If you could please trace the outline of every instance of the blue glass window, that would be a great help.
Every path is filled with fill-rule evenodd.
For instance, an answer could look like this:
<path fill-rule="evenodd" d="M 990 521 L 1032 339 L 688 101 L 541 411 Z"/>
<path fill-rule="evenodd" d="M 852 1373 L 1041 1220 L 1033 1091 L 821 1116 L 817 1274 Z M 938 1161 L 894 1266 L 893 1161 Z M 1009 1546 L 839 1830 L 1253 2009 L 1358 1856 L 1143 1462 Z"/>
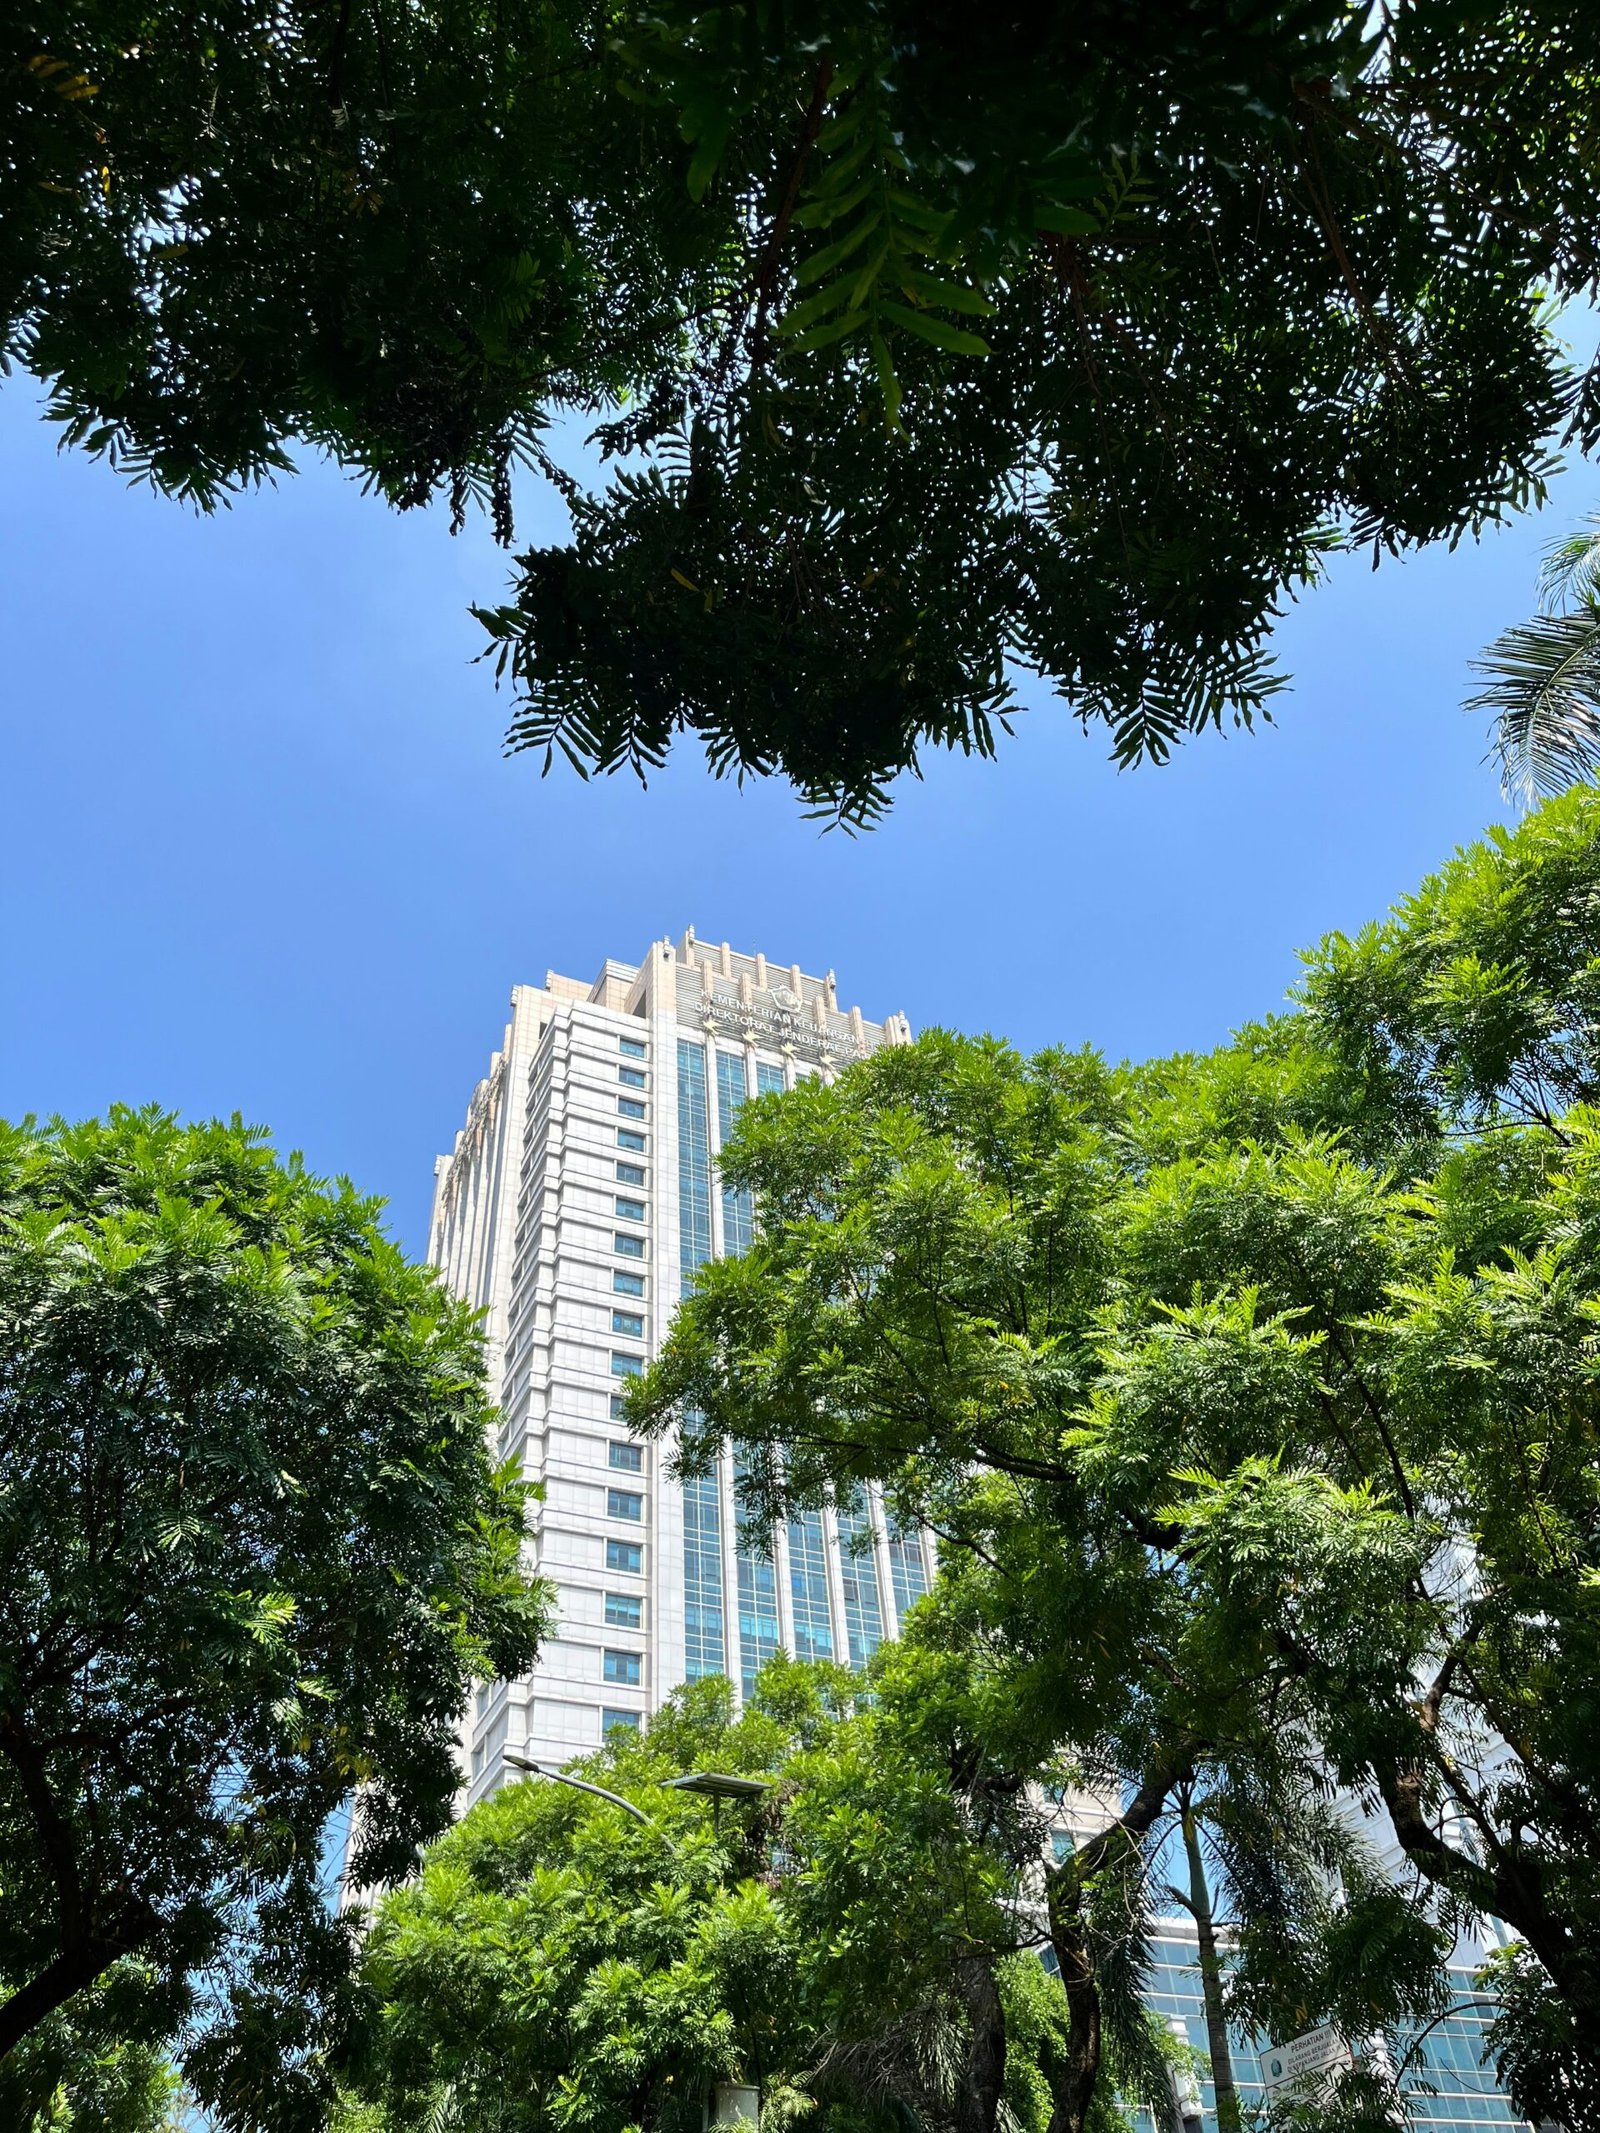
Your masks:
<path fill-rule="evenodd" d="M 643 1090 L 646 1086 L 646 1073 L 641 1069 L 624 1066 L 618 1069 L 620 1084 L 629 1088 Z"/>
<path fill-rule="evenodd" d="M 614 1237 L 614 1248 L 619 1255 L 637 1258 L 643 1258 L 645 1249 L 644 1239 L 640 1236 L 625 1232 L 615 1232 Z"/>
<path fill-rule="evenodd" d="M 642 1153 L 646 1145 L 645 1136 L 635 1130 L 619 1128 L 617 1132 L 617 1144 L 623 1149 Z M 633 1166 L 625 1166 L 618 1164 L 619 1175 Z M 642 1178 L 629 1181 L 642 1182 Z"/>
<path fill-rule="evenodd" d="M 630 1337 L 642 1338 L 644 1331 L 643 1315 L 618 1309 L 613 1309 L 611 1321 L 613 1332 Z"/>
<path fill-rule="evenodd" d="M 883 1641 L 883 1615 L 871 1522 L 865 1502 L 858 1498 L 854 1505 L 837 1511 L 848 1664 L 855 1669 L 864 1665 Z"/>
<path fill-rule="evenodd" d="M 612 1285 L 614 1293 L 637 1297 L 644 1296 L 644 1275 L 620 1269 L 613 1272 Z"/>
<path fill-rule="evenodd" d="M 640 1494 L 615 1488 L 607 1488 L 607 1515 L 633 1522 L 642 1522 L 643 1510 L 643 1498 Z"/>
<path fill-rule="evenodd" d="M 604 1616 L 606 1624 L 636 1631 L 642 1627 L 642 1599 L 638 1595 L 620 1594 L 607 1592 L 604 1599 Z"/>
<path fill-rule="evenodd" d="M 646 1182 L 646 1173 L 643 1167 L 635 1164 L 618 1161 L 615 1166 L 616 1175 L 618 1182 L 635 1186 L 643 1186 Z"/>
<path fill-rule="evenodd" d="M 759 1670 L 780 1648 L 775 1567 L 771 1555 L 757 1549 L 747 1535 L 745 1519 L 736 1513 L 735 1556 L 739 1614 L 741 1686 L 745 1699 L 751 1697 Z M 735 1485 L 742 1479 L 743 1463 L 735 1456 Z"/>
<path fill-rule="evenodd" d="M 727 1672 L 723 1589 L 720 1491 L 715 1474 L 684 1481 L 682 1485 L 684 1532 L 684 1585 L 686 1678 L 695 1680 Z"/>
<path fill-rule="evenodd" d="M 643 1447 L 634 1443 L 612 1440 L 608 1447 L 608 1464 L 614 1470 L 637 1473 L 643 1470 Z"/>
<path fill-rule="evenodd" d="M 730 1137 L 738 1111 L 746 1099 L 747 1084 L 744 1054 L 718 1049 L 716 1059 L 719 1140 L 724 1142 Z M 752 1203 L 748 1192 L 723 1188 L 722 1201 L 725 1254 L 732 1256 L 748 1252 L 752 1239 Z"/>
<path fill-rule="evenodd" d="M 646 1056 L 646 1045 L 643 1040 L 630 1037 L 621 1037 L 619 1041 L 619 1051 L 627 1057 L 642 1058 Z"/>
<path fill-rule="evenodd" d="M 919 1537 L 914 1533 L 889 1536 L 888 1550 L 897 1611 L 902 1620 L 917 1600 L 924 1596 L 928 1588 L 924 1562 Z"/>
<path fill-rule="evenodd" d="M 609 1539 L 606 1543 L 605 1566 L 609 1570 L 630 1574 L 642 1574 L 642 1547 L 640 1543 Z"/>
<path fill-rule="evenodd" d="M 612 1419 L 622 1419 L 625 1414 L 625 1395 L 620 1393 L 612 1393 L 610 1397 L 610 1415 Z"/>
<path fill-rule="evenodd" d="M 643 1120 L 646 1115 L 646 1107 L 643 1101 L 632 1097 L 618 1097 L 617 1108 L 620 1116 L 635 1120 Z"/>
<path fill-rule="evenodd" d="M 807 1511 L 787 1521 L 792 1623 L 796 1656 L 803 1661 L 832 1661 L 834 1652 L 821 1517 L 817 1511 Z"/>
<path fill-rule="evenodd" d="M 603 1678 L 607 1683 L 615 1685 L 640 1686 L 642 1678 L 642 1657 L 636 1653 L 610 1649 L 606 1649 L 603 1654 Z"/>
<path fill-rule="evenodd" d="M 684 1294 L 692 1288 L 694 1273 L 711 1256 L 710 1182 L 710 1155 L 705 1056 L 703 1047 L 690 1040 L 678 1040 L 678 1097 L 680 1264 Z"/>
<path fill-rule="evenodd" d="M 643 1727 L 640 1713 L 603 1707 L 601 1715 L 601 1726 L 603 1736 L 616 1729 L 638 1734 Z"/>
<path fill-rule="evenodd" d="M 758 1060 L 756 1068 L 757 1094 L 781 1093 L 785 1087 L 785 1076 L 782 1066 Z"/>
<path fill-rule="evenodd" d="M 642 1371 L 642 1357 L 614 1350 L 611 1355 L 611 1372 L 613 1376 L 626 1377 L 639 1376 Z"/>
<path fill-rule="evenodd" d="M 1051 1847 L 1053 1859 L 1056 1864 L 1061 1864 L 1073 1854 L 1074 1848 L 1071 1832 L 1064 1828 L 1057 1828 L 1051 1831 Z"/>
<path fill-rule="evenodd" d="M 638 1200 L 619 1196 L 615 1199 L 614 1206 L 616 1216 L 621 1219 L 644 1222 L 646 1212 L 644 1203 Z"/>

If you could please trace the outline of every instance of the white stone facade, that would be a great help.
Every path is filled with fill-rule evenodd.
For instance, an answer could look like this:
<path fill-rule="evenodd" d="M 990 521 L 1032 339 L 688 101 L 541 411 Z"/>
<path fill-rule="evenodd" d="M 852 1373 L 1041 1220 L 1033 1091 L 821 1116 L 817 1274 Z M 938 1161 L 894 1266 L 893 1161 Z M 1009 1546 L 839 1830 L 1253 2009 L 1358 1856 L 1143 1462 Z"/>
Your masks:
<path fill-rule="evenodd" d="M 860 1663 L 925 1587 L 933 1570 L 927 1536 L 891 1534 L 876 1499 L 788 1521 L 766 1554 L 741 1544 L 730 1462 L 711 1480 L 683 1485 L 666 1475 L 669 1450 L 633 1440 L 615 1413 L 626 1378 L 651 1358 L 700 1262 L 748 1243 L 752 1210 L 717 1178 L 716 1155 L 740 1101 L 911 1039 L 904 1015 L 876 1023 L 838 1005 L 834 980 L 695 940 L 658 941 L 638 967 L 608 961 L 591 985 L 557 976 L 512 992 L 512 1019 L 450 1154 L 438 1160 L 429 1254 L 454 1291 L 485 1309 L 488 1364 L 501 1411 L 495 1452 L 545 1487 L 534 1517 L 533 1560 L 557 1588 L 557 1624 L 530 1679 L 481 1687 L 463 1739 L 465 1806 L 491 1792 L 505 1776 L 504 1753 L 557 1762 L 597 1746 L 610 1724 L 641 1724 L 675 1685 L 726 1672 L 740 1691 L 773 1649 Z"/>

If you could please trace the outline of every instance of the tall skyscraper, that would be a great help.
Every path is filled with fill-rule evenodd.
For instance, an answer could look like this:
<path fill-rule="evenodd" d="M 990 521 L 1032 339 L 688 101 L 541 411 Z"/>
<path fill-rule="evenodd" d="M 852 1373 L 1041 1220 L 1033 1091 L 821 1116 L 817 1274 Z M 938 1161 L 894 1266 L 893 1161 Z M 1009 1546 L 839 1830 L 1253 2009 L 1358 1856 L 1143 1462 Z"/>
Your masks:
<path fill-rule="evenodd" d="M 654 943 L 639 966 L 608 961 L 590 984 L 547 973 L 544 986 L 514 989 L 511 1020 L 449 1155 L 438 1159 L 429 1255 L 453 1290 L 485 1310 L 489 1369 L 501 1413 L 497 1451 L 546 1488 L 534 1519 L 537 1566 L 558 1588 L 558 1622 L 530 1679 L 480 1688 L 465 1739 L 468 1805 L 502 1781 L 505 1751 L 557 1762 L 597 1746 L 611 1725 L 639 1726 L 675 1685 L 725 1672 L 742 1693 L 775 1651 L 861 1664 L 926 1587 L 931 1571 L 925 1536 L 891 1532 L 876 1494 L 792 1518 L 763 1549 L 741 1530 L 732 1462 L 707 1479 L 681 1484 L 666 1473 L 670 1449 L 634 1440 L 620 1418 L 622 1386 L 649 1361 L 703 1262 L 748 1248 L 755 1211 L 719 1178 L 716 1156 L 742 1102 L 911 1039 L 903 1014 L 876 1023 L 838 1005 L 835 981 L 694 938 Z"/>

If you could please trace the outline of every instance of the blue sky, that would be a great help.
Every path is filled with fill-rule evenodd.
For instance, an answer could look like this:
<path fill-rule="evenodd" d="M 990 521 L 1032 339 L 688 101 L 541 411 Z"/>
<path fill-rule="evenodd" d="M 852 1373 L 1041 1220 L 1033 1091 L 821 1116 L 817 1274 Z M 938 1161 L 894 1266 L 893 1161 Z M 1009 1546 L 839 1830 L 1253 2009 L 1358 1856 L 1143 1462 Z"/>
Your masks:
<path fill-rule="evenodd" d="M 0 604 L 9 736 L 7 833 L 0 848 L 5 973 L 0 1014 L 0 1116 L 155 1100 L 189 1114 L 242 1111 L 316 1164 L 389 1198 L 401 1240 L 422 1247 L 435 1152 L 446 1147 L 502 1026 L 509 987 L 553 967 L 579 976 L 681 928 L 838 974 L 844 1002 L 1038 1044 L 1091 1041 L 1118 1056 L 1209 1044 L 1283 998 L 1300 945 L 1375 914 L 1504 811 L 1479 723 L 1461 713 L 1470 656 L 1531 604 L 1539 548 L 1596 502 L 1587 469 L 1564 477 L 1547 512 L 1473 546 L 1381 567 L 1350 559 L 1285 619 L 1278 643 L 1295 680 L 1272 729 L 1189 743 L 1169 767 L 1122 774 L 1043 690 L 994 765 L 937 758 L 877 833 L 853 841 L 805 822 L 788 788 L 716 785 L 689 748 L 644 792 L 627 776 L 589 783 L 499 754 L 507 707 L 480 666 L 468 600 L 499 598 L 507 565 L 478 526 L 452 541 L 442 512 L 398 518 L 322 466 L 206 521 L 57 450 L 24 380 L 0 392 L 5 498 Z M 522 498 L 520 533 L 548 539 L 558 520 L 537 492 Z"/>

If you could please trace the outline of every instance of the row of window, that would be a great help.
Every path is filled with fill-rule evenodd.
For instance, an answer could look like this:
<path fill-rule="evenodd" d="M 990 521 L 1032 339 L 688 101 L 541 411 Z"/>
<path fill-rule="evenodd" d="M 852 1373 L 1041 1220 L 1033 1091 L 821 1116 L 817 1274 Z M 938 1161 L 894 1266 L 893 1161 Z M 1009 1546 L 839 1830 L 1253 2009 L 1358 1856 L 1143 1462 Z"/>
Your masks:
<path fill-rule="evenodd" d="M 636 1734 L 642 1730 L 642 1716 L 639 1712 L 603 1707 L 600 1714 L 602 1738 L 617 1729 Z M 475 1781 L 481 1775 L 487 1760 L 486 1743 L 479 1742 L 472 1751 L 472 1774 Z"/>

